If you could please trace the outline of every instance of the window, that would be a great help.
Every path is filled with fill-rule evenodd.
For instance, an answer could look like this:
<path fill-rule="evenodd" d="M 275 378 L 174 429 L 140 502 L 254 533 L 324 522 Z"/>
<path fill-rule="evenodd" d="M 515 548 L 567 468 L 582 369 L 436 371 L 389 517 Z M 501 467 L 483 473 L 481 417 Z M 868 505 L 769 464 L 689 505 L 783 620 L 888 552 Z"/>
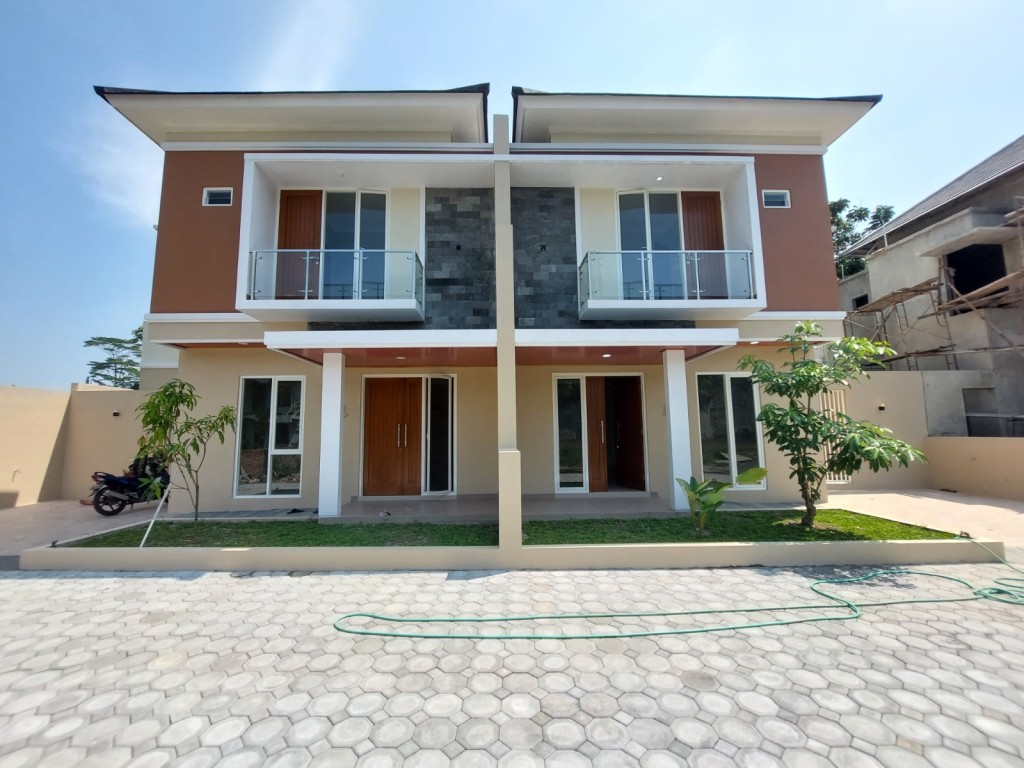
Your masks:
<path fill-rule="evenodd" d="M 387 199 L 386 193 L 364 192 L 327 192 L 325 198 L 323 276 L 323 299 L 380 299 L 385 298 Z"/>
<path fill-rule="evenodd" d="M 790 208 L 791 206 L 789 190 L 762 190 L 762 199 L 763 207 L 768 208 Z"/>
<path fill-rule="evenodd" d="M 621 262 L 622 278 L 623 299 L 683 299 L 683 268 L 681 259 L 682 233 L 679 206 L 679 195 L 675 193 L 657 193 L 635 192 L 620 194 L 618 198 L 620 249 L 625 252 L 651 252 L 649 258 L 644 254 L 642 258 L 623 257 Z"/>
<path fill-rule="evenodd" d="M 755 421 L 759 408 L 757 393 L 749 376 L 745 374 L 697 374 L 697 385 L 703 478 L 734 484 L 737 475 L 753 467 L 764 466 L 760 425 Z M 764 481 L 755 485 L 737 486 L 744 488 L 764 488 Z"/>
<path fill-rule="evenodd" d="M 858 309 L 865 306 L 869 303 L 869 297 L 867 294 L 864 294 L 853 297 L 852 302 L 854 309 Z"/>
<path fill-rule="evenodd" d="M 203 193 L 203 206 L 212 207 L 223 207 L 232 205 L 233 195 L 233 188 L 204 188 Z"/>
<path fill-rule="evenodd" d="M 236 496 L 299 496 L 301 491 L 303 379 L 279 377 L 244 377 L 241 383 L 239 412 L 236 484 Z"/>

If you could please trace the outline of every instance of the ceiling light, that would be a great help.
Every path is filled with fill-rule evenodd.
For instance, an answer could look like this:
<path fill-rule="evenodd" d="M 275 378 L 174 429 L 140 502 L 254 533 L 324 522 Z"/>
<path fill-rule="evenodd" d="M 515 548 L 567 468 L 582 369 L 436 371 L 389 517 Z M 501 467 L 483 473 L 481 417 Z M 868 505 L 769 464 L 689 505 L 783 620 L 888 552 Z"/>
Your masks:
<path fill-rule="evenodd" d="M 751 341 L 750 344 L 753 345 L 757 345 L 761 342 L 757 341 Z"/>
<path fill-rule="evenodd" d="M 657 176 L 656 179 L 656 181 L 662 181 L 664 177 L 662 176 Z"/>
<path fill-rule="evenodd" d="M 404 356 L 396 356 L 396 359 L 399 360 L 406 360 L 406 357 Z"/>
<path fill-rule="evenodd" d="M 613 356 L 609 353 L 604 353 L 603 355 L 602 353 L 602 358 L 610 358 Z"/>

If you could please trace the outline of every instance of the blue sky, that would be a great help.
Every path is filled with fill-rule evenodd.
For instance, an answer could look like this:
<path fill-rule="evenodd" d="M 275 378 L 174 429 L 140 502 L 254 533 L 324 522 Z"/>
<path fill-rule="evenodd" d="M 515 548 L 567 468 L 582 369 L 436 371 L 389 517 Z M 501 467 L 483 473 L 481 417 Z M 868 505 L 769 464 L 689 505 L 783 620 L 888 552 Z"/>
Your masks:
<path fill-rule="evenodd" d="M 1024 132 L 1024 100 L 1019 95 L 1024 4 L 1016 0 L 808 2 L 722 0 L 718 2 L 573 1 L 339 0 L 177 0 L 173 3 L 38 0 L 6 3 L 0 28 L 0 76 L 4 119 L 0 121 L 0 220 L 6 236 L 0 246 L 0 385 L 61 389 L 84 379 L 91 354 L 81 343 L 92 335 L 127 335 L 148 311 L 162 153 L 92 92 L 93 84 L 169 90 L 273 90 L 447 88 L 481 82 L 491 82 L 490 112 L 510 114 L 513 84 L 542 90 L 744 95 L 826 96 L 882 93 L 885 100 L 832 147 L 825 160 L 830 195 L 869 205 L 885 202 L 903 210 Z"/>

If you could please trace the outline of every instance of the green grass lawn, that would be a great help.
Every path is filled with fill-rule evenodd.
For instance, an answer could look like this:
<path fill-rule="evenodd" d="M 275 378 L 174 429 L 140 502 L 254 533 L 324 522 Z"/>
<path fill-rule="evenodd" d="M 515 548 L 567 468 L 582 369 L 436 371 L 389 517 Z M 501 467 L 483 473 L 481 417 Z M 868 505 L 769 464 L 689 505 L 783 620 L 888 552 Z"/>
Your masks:
<path fill-rule="evenodd" d="M 952 534 L 834 509 L 819 510 L 815 529 L 799 526 L 800 511 L 745 511 L 721 513 L 710 522 L 707 536 L 696 535 L 689 517 L 627 520 L 593 519 L 565 521 L 528 522 L 523 525 L 526 545 L 579 544 L 829 541 L 941 539 L 954 538 Z M 281 546 L 496 546 L 499 540 L 497 524 L 374 523 L 346 525 L 321 525 L 314 521 L 259 521 L 233 522 L 213 521 L 205 522 L 158 522 L 146 546 L 270 547 Z M 146 526 L 139 526 L 93 537 L 73 545 L 87 547 L 138 547 Z"/>

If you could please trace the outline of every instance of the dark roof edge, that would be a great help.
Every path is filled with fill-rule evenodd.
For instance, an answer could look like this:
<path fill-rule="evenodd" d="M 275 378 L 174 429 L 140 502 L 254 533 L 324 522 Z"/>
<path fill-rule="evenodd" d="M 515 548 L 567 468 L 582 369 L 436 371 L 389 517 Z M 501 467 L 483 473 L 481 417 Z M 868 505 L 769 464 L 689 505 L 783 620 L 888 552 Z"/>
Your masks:
<path fill-rule="evenodd" d="M 489 93 L 490 83 L 477 84 L 449 89 L 416 89 L 378 90 L 290 91 L 169 91 L 110 87 L 97 85 L 93 87 L 97 95 L 106 100 L 108 96 L 121 95 L 171 95 L 178 96 L 259 95 L 310 95 L 411 94 L 432 94 L 479 93 L 486 97 Z"/>
<path fill-rule="evenodd" d="M 621 93 L 563 92 L 547 92 L 513 85 L 511 92 L 513 99 L 513 141 L 520 141 L 515 132 L 520 96 L 551 96 L 555 97 L 566 96 L 621 97 L 700 99 L 782 101 L 808 101 L 855 102 L 870 103 L 873 107 L 883 100 L 882 94 L 854 96 L 828 97 L 754 96 L 705 95 L 693 94 L 655 94 Z"/>
<path fill-rule="evenodd" d="M 1020 171 L 1023 163 L 1011 165 L 997 172 L 951 198 L 938 202 L 891 228 L 889 225 L 953 185 L 1024 138 L 1018 137 L 970 168 L 905 210 L 886 225 L 869 231 L 838 255 L 857 255 L 859 251 L 868 250 L 860 255 L 871 255 L 870 246 L 885 234 L 897 232 L 931 213 L 956 203 L 1001 179 L 1008 174 Z"/>

